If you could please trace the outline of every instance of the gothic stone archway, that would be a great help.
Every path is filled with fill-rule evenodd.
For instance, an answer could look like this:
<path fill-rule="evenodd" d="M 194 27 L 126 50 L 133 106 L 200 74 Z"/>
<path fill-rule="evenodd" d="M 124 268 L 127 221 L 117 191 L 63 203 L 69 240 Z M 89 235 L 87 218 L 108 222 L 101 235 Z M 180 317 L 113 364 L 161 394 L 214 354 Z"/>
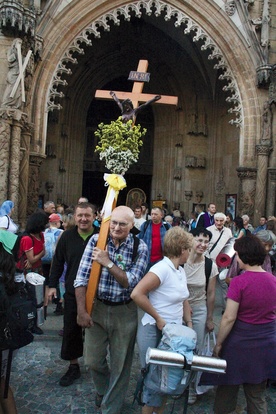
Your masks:
<path fill-rule="evenodd" d="M 151 20 L 156 28 L 162 31 L 166 30 L 174 44 L 174 28 L 181 28 L 182 36 L 190 36 L 192 45 L 198 43 L 198 47 L 191 48 L 189 57 L 193 56 L 193 62 L 203 80 L 202 87 L 205 81 L 209 88 L 206 94 L 215 92 L 215 99 L 221 101 L 221 94 L 217 92 L 224 87 L 233 114 L 232 121 L 240 126 L 240 131 L 234 133 L 227 129 L 230 138 L 229 145 L 235 141 L 234 153 L 230 153 L 227 162 L 228 167 L 233 166 L 233 161 L 237 160 L 237 165 L 243 165 L 247 168 L 255 168 L 254 153 L 256 140 L 259 128 L 258 117 L 251 117 L 259 108 L 258 98 L 255 83 L 254 63 L 245 46 L 241 47 L 241 39 L 231 22 L 224 18 L 216 5 L 211 6 L 194 1 L 192 5 L 187 2 L 140 1 L 130 3 L 122 1 L 119 7 L 116 2 L 106 2 L 95 10 L 91 4 L 82 2 L 82 28 L 77 30 L 75 24 L 70 33 L 64 31 L 73 13 L 77 21 L 81 11 L 75 3 L 66 14 L 61 15 L 59 28 L 64 35 L 58 46 L 51 45 L 51 37 L 56 35 L 47 28 L 41 26 L 41 34 L 50 36 L 44 52 L 52 56 L 46 74 L 41 77 L 36 96 L 43 104 L 45 109 L 50 109 L 65 104 L 58 101 L 66 87 L 72 68 L 76 72 L 74 64 L 82 57 L 79 53 L 85 52 L 86 57 L 88 48 L 92 48 L 105 34 L 104 30 L 115 31 L 113 24 L 122 24 L 123 20 L 131 22 L 132 16 L 139 18 L 143 16 L 146 23 Z M 162 148 L 155 145 L 156 153 L 155 166 L 156 180 L 153 191 L 158 191 L 160 186 L 170 188 L 169 193 L 171 201 L 191 185 L 199 191 L 200 178 L 194 177 L 194 161 L 199 169 L 205 166 L 201 154 L 193 159 L 193 154 L 170 148 L 170 175 L 166 173 L 167 179 L 161 174 L 158 178 L 158 169 L 160 162 L 168 166 L 166 158 L 160 153 L 166 151 L 166 138 L 161 134 L 162 123 L 155 136 L 155 141 L 162 140 Z M 225 172 L 221 166 L 225 163 L 223 155 L 216 157 L 216 149 L 223 143 L 222 136 L 224 132 L 214 127 L 214 137 L 209 144 L 214 145 L 212 151 L 208 148 L 208 162 L 211 167 L 209 175 L 211 183 L 207 196 L 211 198 L 219 195 L 220 189 L 233 192 L 231 185 L 238 187 L 234 177 L 232 185 L 229 180 L 225 189 Z M 192 149 L 192 145 L 185 119 L 179 115 L 172 115 L 167 127 L 171 127 L 170 142 L 178 148 Z M 166 65 L 160 70 L 168 74 L 165 87 L 183 92 L 175 74 Z M 36 134 L 41 134 L 45 145 L 46 118 L 36 108 L 37 115 Z M 96 73 L 92 65 L 89 70 L 94 71 L 94 84 L 87 90 L 88 94 L 105 83 L 109 79 L 103 79 L 103 73 Z M 231 119 L 225 106 L 219 116 L 225 120 L 219 128 L 223 128 Z M 91 98 L 85 97 L 78 91 L 75 98 L 81 98 L 81 104 L 87 108 Z M 215 65 L 214 76 L 210 76 L 207 63 L 208 59 Z M 112 76 L 120 74 L 120 59 L 113 71 Z M 50 127 L 48 131 L 48 137 L 58 133 L 56 127 Z M 69 188 L 76 190 L 76 183 L 72 177 L 69 181 Z M 64 115 L 54 115 L 54 123 L 61 124 L 57 118 L 64 120 Z M 70 164 L 74 176 L 81 163 L 77 162 L 75 166 Z M 82 81 L 71 83 L 83 89 L 86 78 Z M 41 92 L 48 82 L 50 86 L 45 97 Z M 77 108 L 77 104 L 73 103 L 66 118 Z M 71 148 L 71 152 L 80 152 L 80 146 L 76 144 L 75 148 Z M 78 125 L 69 131 L 72 135 L 77 134 Z M 59 61 L 54 57 L 55 47 L 62 52 L 57 54 Z M 231 35 L 231 48 L 224 42 Z M 184 155 L 191 157 L 185 160 L 187 169 L 183 166 Z M 197 101 L 197 93 L 194 93 L 194 107 Z M 199 71 L 201 61 L 205 61 L 201 68 L 204 72 Z M 214 180 L 214 172 L 221 177 Z M 157 20 L 165 23 L 158 27 Z M 218 76 L 223 81 L 219 87 Z M 243 76 L 244 72 L 248 74 L 246 81 Z M 183 171 L 185 176 L 185 183 L 179 181 L 183 180 Z M 164 115 L 159 111 L 159 120 Z M 101 64 L 104 68 L 105 62 L 102 58 Z M 83 10 L 88 11 L 83 18 Z M 184 108 L 180 106 L 178 114 Z M 186 142 L 183 137 L 188 135 Z M 204 151 L 203 144 L 200 151 Z M 85 3 L 88 7 L 83 9 Z M 79 123 L 83 122 L 79 117 Z M 115 56 L 116 48 L 113 52 Z"/>

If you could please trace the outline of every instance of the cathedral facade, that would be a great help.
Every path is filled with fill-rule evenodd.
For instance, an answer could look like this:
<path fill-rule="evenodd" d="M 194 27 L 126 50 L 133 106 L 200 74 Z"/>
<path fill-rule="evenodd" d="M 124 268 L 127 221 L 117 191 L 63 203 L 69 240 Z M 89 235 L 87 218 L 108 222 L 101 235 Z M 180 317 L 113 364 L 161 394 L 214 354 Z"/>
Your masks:
<path fill-rule="evenodd" d="M 0 178 L 0 200 L 12 199 L 15 203 L 15 219 L 24 226 L 27 215 L 49 199 L 58 203 L 75 204 L 80 195 L 85 195 L 94 203 L 102 205 L 106 191 L 103 176 L 107 171 L 95 150 L 97 142 L 94 134 L 100 122 L 108 123 L 118 118 L 120 111 L 114 100 L 97 99 L 96 90 L 131 92 L 134 85 L 129 73 L 137 70 L 140 61 L 149 62 L 142 90 L 144 94 L 178 97 L 175 105 L 162 105 L 155 102 L 138 115 L 136 122 L 147 129 L 139 160 L 125 175 L 127 186 L 120 194 L 118 202 L 125 203 L 133 190 L 136 197 L 143 197 L 150 205 L 155 200 L 165 201 L 170 209 L 179 208 L 189 215 L 195 204 L 216 203 L 218 211 L 232 210 L 235 215 L 247 213 L 256 225 L 261 215 L 276 215 L 276 141 L 275 137 L 276 71 L 276 0 L 270 0 L 132 0 L 45 0 L 5 0 L 0 2 L 0 68 L 0 141 L 1 155 Z"/>

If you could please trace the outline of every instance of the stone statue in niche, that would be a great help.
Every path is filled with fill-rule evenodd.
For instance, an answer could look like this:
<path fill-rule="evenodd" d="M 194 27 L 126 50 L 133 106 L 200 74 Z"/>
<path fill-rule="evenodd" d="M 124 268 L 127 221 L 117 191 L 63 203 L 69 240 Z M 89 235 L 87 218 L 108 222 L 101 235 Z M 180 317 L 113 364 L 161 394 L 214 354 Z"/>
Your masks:
<path fill-rule="evenodd" d="M 269 101 L 265 101 L 263 108 L 262 121 L 261 140 L 261 143 L 269 143 L 271 142 L 272 134 L 272 114 L 271 107 Z"/>
<path fill-rule="evenodd" d="M 14 96 L 10 97 L 15 83 L 20 73 L 19 68 L 19 62 L 18 55 L 17 44 L 22 44 L 22 40 L 16 37 L 12 43 L 11 47 L 9 48 L 7 53 L 8 67 L 9 68 L 7 76 L 7 81 L 6 79 L 7 85 L 3 95 L 2 106 L 5 107 L 9 107 L 18 109 L 22 106 L 21 91 L 21 86 L 19 85 Z"/>
<path fill-rule="evenodd" d="M 186 156 L 185 159 L 185 167 L 196 167 L 196 157 L 192 156 Z"/>
<path fill-rule="evenodd" d="M 225 0 L 225 11 L 228 16 L 233 16 L 235 14 L 236 10 L 236 5 L 234 0 Z"/>

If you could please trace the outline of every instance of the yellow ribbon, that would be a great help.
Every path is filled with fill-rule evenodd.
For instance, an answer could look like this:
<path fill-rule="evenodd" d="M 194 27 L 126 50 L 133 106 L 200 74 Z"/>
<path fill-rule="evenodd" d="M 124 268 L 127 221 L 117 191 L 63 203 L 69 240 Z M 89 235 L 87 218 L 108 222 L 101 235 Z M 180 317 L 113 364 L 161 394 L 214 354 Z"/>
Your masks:
<path fill-rule="evenodd" d="M 108 188 L 107 193 L 102 211 L 103 217 L 103 222 L 108 221 L 110 218 L 112 210 L 113 201 L 116 200 L 117 202 L 118 195 L 120 190 L 121 190 L 127 186 L 126 182 L 122 175 L 114 174 L 104 174 L 104 180 L 106 181 L 105 185 L 108 185 Z"/>
<path fill-rule="evenodd" d="M 105 179 L 107 184 L 113 188 L 116 192 L 118 192 L 127 186 L 126 182 L 122 175 L 114 174 L 105 174 Z"/>

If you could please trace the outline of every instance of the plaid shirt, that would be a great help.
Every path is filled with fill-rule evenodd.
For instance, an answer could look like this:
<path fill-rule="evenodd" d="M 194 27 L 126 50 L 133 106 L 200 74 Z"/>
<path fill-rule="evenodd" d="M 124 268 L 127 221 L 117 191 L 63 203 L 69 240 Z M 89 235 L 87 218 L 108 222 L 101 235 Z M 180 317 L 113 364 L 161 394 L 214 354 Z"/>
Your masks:
<path fill-rule="evenodd" d="M 130 295 L 133 289 L 142 278 L 144 276 L 148 261 L 148 250 L 146 245 L 141 239 L 138 247 L 137 256 L 133 263 L 132 259 L 134 242 L 132 234 L 129 234 L 125 241 L 123 241 L 117 249 L 110 238 L 107 243 L 107 248 L 110 260 L 116 265 L 126 272 L 129 284 L 128 288 L 125 288 L 117 282 L 115 278 L 111 275 L 106 267 L 102 267 L 97 294 L 98 298 L 114 302 L 120 302 L 130 300 Z M 82 286 L 87 286 L 90 275 L 90 273 L 92 262 L 92 252 L 97 243 L 99 235 L 97 234 L 91 237 L 86 247 L 82 257 L 74 284 L 75 288 Z"/>

